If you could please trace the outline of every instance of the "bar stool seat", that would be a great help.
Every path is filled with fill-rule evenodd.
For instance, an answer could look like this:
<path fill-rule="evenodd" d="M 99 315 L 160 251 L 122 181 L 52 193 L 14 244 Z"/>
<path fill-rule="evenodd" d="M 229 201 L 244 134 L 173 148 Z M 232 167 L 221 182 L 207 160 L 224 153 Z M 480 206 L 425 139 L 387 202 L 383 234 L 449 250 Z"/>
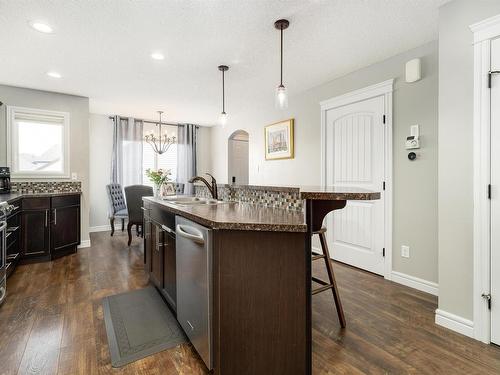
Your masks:
<path fill-rule="evenodd" d="M 313 232 L 313 235 L 317 234 L 319 236 L 321 245 L 322 253 L 312 252 L 312 261 L 323 259 L 328 273 L 329 282 L 320 279 L 313 276 L 311 281 L 314 281 L 322 286 L 312 290 L 312 295 L 331 289 L 335 303 L 338 316 L 341 325 L 344 329 L 346 326 L 346 322 L 337 286 L 335 279 L 331 262 L 325 234 L 327 229 L 323 226 L 320 230 Z"/>

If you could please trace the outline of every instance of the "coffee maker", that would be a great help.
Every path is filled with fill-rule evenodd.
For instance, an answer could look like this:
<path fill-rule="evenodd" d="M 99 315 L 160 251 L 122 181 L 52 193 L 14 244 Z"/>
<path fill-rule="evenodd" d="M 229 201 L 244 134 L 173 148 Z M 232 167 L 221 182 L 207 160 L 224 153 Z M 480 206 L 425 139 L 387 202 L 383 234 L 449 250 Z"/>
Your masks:
<path fill-rule="evenodd" d="M 0 167 L 0 194 L 9 193 L 10 193 L 11 189 L 10 175 L 10 171 L 9 167 Z"/>

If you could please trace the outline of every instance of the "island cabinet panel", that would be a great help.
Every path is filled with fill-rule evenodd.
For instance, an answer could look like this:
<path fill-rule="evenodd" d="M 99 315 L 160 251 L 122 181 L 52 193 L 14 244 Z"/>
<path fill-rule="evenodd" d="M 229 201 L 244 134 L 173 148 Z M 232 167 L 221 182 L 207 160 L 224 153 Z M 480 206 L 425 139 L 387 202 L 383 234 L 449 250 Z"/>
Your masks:
<path fill-rule="evenodd" d="M 163 255 L 164 259 L 163 266 L 164 270 L 163 275 L 163 288 L 162 292 L 167 301 L 174 310 L 176 310 L 177 298 L 176 291 L 177 287 L 176 282 L 176 240 L 175 235 L 164 231 L 164 251 Z"/>
<path fill-rule="evenodd" d="M 311 293 L 311 282 L 310 277 L 311 259 L 305 248 L 305 233 L 268 232 L 248 231 L 214 231 L 213 276 L 214 297 L 213 312 L 214 372 L 221 375 L 234 374 L 244 375 L 271 374 L 303 375 L 311 373 L 310 362 L 311 351 L 310 342 L 310 328 L 308 321 Z"/>
<path fill-rule="evenodd" d="M 145 270 L 149 277 L 151 283 L 156 286 L 174 312 L 176 311 L 176 255 L 175 224 L 175 215 L 160 209 L 144 200 L 143 204 L 144 216 L 144 258 Z"/>
<path fill-rule="evenodd" d="M 163 231 L 159 225 L 153 224 L 151 227 L 151 237 L 152 241 L 151 258 L 151 267 L 150 280 L 155 286 L 161 290 L 163 287 Z"/>
<path fill-rule="evenodd" d="M 151 226 L 153 225 L 149 217 L 145 211 L 143 229 L 144 227 L 144 265 L 146 273 L 149 275 L 151 271 L 151 267 L 152 249 L 153 245 L 151 233 Z"/>

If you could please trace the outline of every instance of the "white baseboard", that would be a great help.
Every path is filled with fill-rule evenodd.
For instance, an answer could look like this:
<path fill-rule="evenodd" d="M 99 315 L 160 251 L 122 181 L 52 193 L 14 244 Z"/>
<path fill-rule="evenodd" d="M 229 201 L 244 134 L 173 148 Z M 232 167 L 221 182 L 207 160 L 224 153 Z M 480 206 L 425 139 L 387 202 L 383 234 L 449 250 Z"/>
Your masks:
<path fill-rule="evenodd" d="M 111 227 L 110 224 L 105 224 L 107 225 L 93 226 L 89 227 L 89 232 L 96 232 L 111 231 Z M 121 221 L 117 220 L 119 221 L 115 221 L 115 231 L 121 231 Z M 125 230 L 126 230 L 128 222 L 129 221 L 125 221 L 124 228 L 125 226 Z"/>
<path fill-rule="evenodd" d="M 473 322 L 472 321 L 439 309 L 436 309 L 435 314 L 435 322 L 436 324 L 454 331 L 469 337 L 473 338 L 474 336 Z"/>
<path fill-rule="evenodd" d="M 95 226 L 89 227 L 89 232 L 95 232 L 110 231 L 111 229 L 110 225 L 109 224 L 107 225 Z M 117 228 L 115 224 L 115 231 L 116 229 Z M 120 227 L 121 229 L 121 225 L 120 223 Z"/>
<path fill-rule="evenodd" d="M 415 289 L 434 295 L 438 295 L 439 288 L 437 283 L 422 279 L 396 271 L 392 271 L 391 276 L 392 281 Z"/>
<path fill-rule="evenodd" d="M 422 279 L 396 271 L 392 271 L 391 276 L 391 281 L 425 292 L 437 296 L 439 289 L 437 283 Z M 322 251 L 319 247 L 312 246 L 312 251 L 319 253 L 322 253 Z"/>
<path fill-rule="evenodd" d="M 82 240 L 80 244 L 79 246 L 78 244 L 78 248 L 87 248 L 91 246 L 91 242 L 90 239 L 88 240 Z"/>

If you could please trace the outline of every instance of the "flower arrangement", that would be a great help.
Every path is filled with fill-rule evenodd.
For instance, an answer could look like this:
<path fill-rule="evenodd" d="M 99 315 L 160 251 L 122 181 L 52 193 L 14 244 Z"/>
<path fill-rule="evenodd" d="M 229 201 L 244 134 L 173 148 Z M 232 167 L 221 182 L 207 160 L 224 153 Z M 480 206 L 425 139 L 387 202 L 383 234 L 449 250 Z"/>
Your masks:
<path fill-rule="evenodd" d="M 171 171 L 169 170 L 164 170 L 160 169 L 155 171 L 148 168 L 146 171 L 146 175 L 155 186 L 158 193 L 159 192 L 162 185 L 165 183 L 170 181 Z"/>

